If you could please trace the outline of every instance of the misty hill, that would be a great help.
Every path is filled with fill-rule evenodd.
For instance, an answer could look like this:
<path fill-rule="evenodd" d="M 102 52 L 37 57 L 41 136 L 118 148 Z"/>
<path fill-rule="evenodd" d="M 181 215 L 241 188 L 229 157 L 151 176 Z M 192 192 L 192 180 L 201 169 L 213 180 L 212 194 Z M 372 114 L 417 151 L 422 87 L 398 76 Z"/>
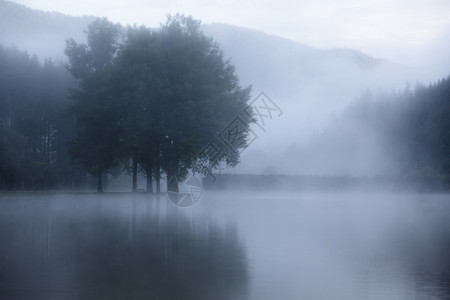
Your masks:
<path fill-rule="evenodd" d="M 319 134 L 312 139 L 308 146 L 302 147 L 292 144 L 283 155 L 277 159 L 254 155 L 250 158 L 260 161 L 269 161 L 275 168 L 267 173 L 275 175 L 277 170 L 282 170 L 284 174 L 326 174 L 336 176 L 342 175 L 357 176 L 378 176 L 378 175 L 423 177 L 449 177 L 450 170 L 450 76 L 427 86 L 419 84 L 413 89 L 406 89 L 401 92 L 379 94 L 375 95 L 367 91 L 354 101 Z M 259 170 L 255 169 L 253 174 Z"/>
<path fill-rule="evenodd" d="M 269 35 L 259 31 L 223 24 L 203 25 L 204 33 L 212 36 L 219 42 L 227 57 L 231 58 L 243 80 L 249 80 L 248 84 L 252 84 L 260 89 L 272 88 L 277 91 L 277 96 L 291 98 L 292 92 L 307 89 L 311 89 L 312 85 L 318 85 L 318 80 L 323 83 L 324 76 L 329 81 L 342 81 L 342 83 L 356 80 L 360 76 L 386 68 L 394 68 L 399 67 L 382 59 L 375 59 L 359 51 L 350 49 L 320 49 L 307 46 L 303 44 L 273 35 Z"/>
<path fill-rule="evenodd" d="M 348 49 L 319 49 L 307 46 L 287 39 L 257 31 L 224 24 L 213 24 L 202 27 L 205 33 L 212 36 L 218 41 L 226 56 L 231 58 L 244 85 L 252 85 L 255 94 L 261 91 L 266 92 L 274 101 L 279 103 L 285 113 L 282 118 L 273 124 L 276 136 L 264 133 L 261 148 L 267 149 L 284 147 L 287 140 L 303 143 L 309 138 L 312 132 L 323 129 L 324 125 L 328 123 L 331 114 L 338 113 L 351 101 L 368 89 L 376 91 L 403 88 L 407 79 L 407 68 L 381 59 L 375 59 L 359 51 Z M 295 135 L 285 128 L 295 128 Z"/>
<path fill-rule="evenodd" d="M 317 49 L 276 36 L 272 36 L 258 31 L 224 24 L 203 25 L 203 32 L 214 37 L 219 42 L 225 53 L 225 57 L 230 57 L 235 65 L 244 84 L 252 84 L 255 90 L 264 90 L 276 97 L 291 98 L 300 91 L 310 90 L 314 86 L 335 82 L 346 85 L 352 81 L 364 81 L 367 74 L 385 68 L 391 68 L 389 71 L 397 67 L 381 59 L 375 59 L 359 51 L 348 49 Z M 18 49 L 27 51 L 31 54 L 35 54 L 42 59 L 46 57 L 57 57 L 65 59 L 64 50 L 66 38 L 71 37 L 78 41 L 85 41 L 85 31 L 89 23 L 94 20 L 95 16 L 74 17 L 55 12 L 45 12 L 33 9 L 8 1 L 0 0 L 0 44 L 7 46 L 15 45 Z"/>
<path fill-rule="evenodd" d="M 13 45 L 22 50 L 26 50 L 31 54 L 35 54 L 41 58 L 49 57 L 65 59 L 63 51 L 65 46 L 65 41 L 69 36 L 81 41 L 85 40 L 84 29 L 96 18 L 91 16 L 79 17 L 74 17 L 55 12 L 47 12 L 31 9 L 26 6 L 7 1 L 0 0 L 0 44 L 7 46 Z"/>
<path fill-rule="evenodd" d="M 323 67 L 330 63 L 340 62 L 364 69 L 375 68 L 386 61 L 379 59 L 374 59 L 359 51 L 348 49 L 341 49 L 323 50 L 314 48 L 276 36 L 271 36 L 259 31 L 223 24 L 203 25 L 204 32 L 214 37 L 226 51 L 227 56 L 231 56 L 236 64 L 245 57 L 248 64 L 247 53 L 264 53 L 271 59 L 263 61 L 270 64 L 274 62 L 279 63 L 288 62 L 290 57 L 298 58 L 290 63 L 302 63 L 303 67 Z M 0 0 L 0 42 L 5 46 L 15 45 L 22 50 L 27 50 L 41 58 L 49 57 L 62 56 L 66 38 L 71 37 L 79 41 L 85 40 L 85 31 L 89 23 L 97 17 L 91 16 L 75 17 L 56 12 L 48 12 L 31 9 L 23 5 L 4 0 Z M 321 61 L 319 66 L 315 62 Z"/>

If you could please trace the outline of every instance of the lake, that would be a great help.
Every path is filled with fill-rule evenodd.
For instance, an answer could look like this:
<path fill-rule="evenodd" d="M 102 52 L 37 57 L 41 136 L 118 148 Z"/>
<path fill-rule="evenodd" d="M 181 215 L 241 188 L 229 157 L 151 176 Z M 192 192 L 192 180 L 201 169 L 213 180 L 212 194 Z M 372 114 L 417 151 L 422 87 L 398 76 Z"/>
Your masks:
<path fill-rule="evenodd" d="M 158 197 L 139 194 L 8 196 L 0 197 L 0 299 L 206 299 L 296 300 L 306 299 L 450 299 L 450 195 L 351 193 L 332 194 L 204 192 L 202 200 L 195 206 L 188 208 L 177 208 L 163 196 Z"/>

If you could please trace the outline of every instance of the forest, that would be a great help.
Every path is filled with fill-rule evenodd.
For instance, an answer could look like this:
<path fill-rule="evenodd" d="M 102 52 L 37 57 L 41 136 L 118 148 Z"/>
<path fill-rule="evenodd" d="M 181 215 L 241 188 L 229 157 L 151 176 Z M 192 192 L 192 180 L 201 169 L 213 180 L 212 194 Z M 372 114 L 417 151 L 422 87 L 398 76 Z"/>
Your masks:
<path fill-rule="evenodd" d="M 133 177 L 132 191 L 137 191 L 137 174 L 147 176 L 147 191 L 152 192 L 154 179 L 158 193 L 161 178 L 173 178 L 167 183 L 177 191 L 177 181 L 185 178 L 189 172 L 195 171 L 205 175 L 221 162 L 234 166 L 239 162 L 239 152 L 228 151 L 222 142 L 220 162 L 213 158 L 216 154 L 202 151 L 210 141 L 217 141 L 217 133 L 224 128 L 237 116 L 244 120 L 243 139 L 253 119 L 240 113 L 245 109 L 250 98 L 250 88 L 242 88 L 233 66 L 224 56 L 219 46 L 199 30 L 200 23 L 192 18 L 177 15 L 169 18 L 157 31 L 142 26 L 124 28 L 105 19 L 99 19 L 90 24 L 87 34 L 87 44 L 80 44 L 71 38 L 67 40 L 66 53 L 69 63 L 55 62 L 50 59 L 40 62 L 37 57 L 13 48 L 0 46 L 0 190 L 77 189 L 95 186 L 99 192 L 104 190 L 105 174 L 125 172 Z M 417 84 L 414 89 L 408 87 L 403 91 L 373 95 L 369 90 L 354 102 L 319 135 L 314 138 L 303 153 L 298 153 L 298 158 L 308 160 L 308 152 L 331 161 L 334 156 L 351 155 L 357 142 L 351 128 L 365 128 L 376 133 L 377 139 L 395 163 L 396 172 L 389 171 L 387 175 L 406 176 L 448 176 L 450 172 L 450 76 L 430 85 Z M 236 147 L 245 148 L 245 142 Z"/>
<path fill-rule="evenodd" d="M 24 187 L 28 189 L 45 189 L 59 187 L 79 186 L 86 180 L 86 174 L 71 159 L 69 153 L 69 144 L 74 136 L 74 119 L 67 111 L 70 101 L 68 97 L 68 88 L 76 86 L 74 78 L 68 73 L 62 64 L 54 62 L 50 59 L 41 64 L 35 55 L 31 57 L 26 53 L 13 48 L 0 47 L 0 185 L 2 189 L 20 189 Z"/>
<path fill-rule="evenodd" d="M 382 92 L 375 93 L 367 91 L 347 106 L 339 116 L 333 118 L 323 132 L 314 138 L 302 154 L 304 159 L 310 157 L 312 153 L 316 159 L 320 158 L 325 166 L 328 162 L 332 164 L 330 157 L 335 155 L 345 162 L 355 160 L 362 148 L 366 152 L 373 151 L 372 157 L 375 162 L 368 162 L 369 167 L 377 170 L 376 175 L 434 177 L 449 177 L 450 170 L 450 77 L 441 79 L 437 82 L 426 85 L 418 83 L 412 89 L 408 83 L 402 91 Z"/>
<path fill-rule="evenodd" d="M 218 45 L 199 30 L 200 22 L 180 15 L 168 17 L 167 23 L 157 30 L 141 27 L 124 28 L 105 19 L 98 19 L 89 26 L 87 44 L 79 44 L 73 39 L 67 39 L 66 52 L 69 62 L 64 65 L 47 60 L 42 66 L 37 59 L 15 49 L 1 48 L 1 105 L 0 184 L 3 189 L 17 189 L 79 188 L 86 184 L 87 174 L 97 177 L 97 191 L 103 192 L 103 175 L 113 170 L 126 171 L 133 175 L 132 191 L 137 191 L 137 172 L 145 174 L 148 182 L 147 190 L 151 192 L 152 178 L 156 179 L 158 192 L 161 175 L 168 179 L 169 188 L 178 191 L 178 180 L 185 178 L 190 170 L 206 174 L 215 165 L 221 163 L 232 165 L 237 163 L 239 156 L 236 151 L 225 151 L 226 146 L 216 141 L 218 132 L 226 128 L 234 118 L 239 117 L 239 137 L 233 141 L 236 150 L 245 146 L 245 136 L 252 118 L 246 113 L 251 88 L 241 88 L 233 66 L 225 59 Z M 203 148 L 213 141 L 221 147 L 221 157 Z"/>

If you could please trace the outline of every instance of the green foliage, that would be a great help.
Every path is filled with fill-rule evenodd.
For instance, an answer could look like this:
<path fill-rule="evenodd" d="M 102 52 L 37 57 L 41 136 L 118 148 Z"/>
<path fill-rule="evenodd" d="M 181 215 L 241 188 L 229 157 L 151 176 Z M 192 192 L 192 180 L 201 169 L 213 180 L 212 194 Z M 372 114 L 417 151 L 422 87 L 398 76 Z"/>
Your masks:
<path fill-rule="evenodd" d="M 164 150 L 163 158 L 165 162 L 164 167 L 167 172 L 173 171 L 177 174 L 185 174 L 188 169 L 195 166 L 197 171 L 202 169 L 197 165 L 208 158 L 206 153 L 200 152 L 203 148 L 217 137 L 217 133 L 224 129 L 246 106 L 249 99 L 250 89 L 242 89 L 234 72 L 234 67 L 229 61 L 224 59 L 223 54 L 218 45 L 199 31 L 199 23 L 191 18 L 177 15 L 173 17 L 169 17 L 167 23 L 163 25 L 158 35 L 161 47 L 160 64 L 163 70 L 168 70 L 160 77 L 165 78 L 167 94 L 162 105 L 162 111 L 166 116 L 163 120 L 163 124 L 167 132 L 166 138 L 161 146 Z M 237 155 L 226 161 L 231 164 L 239 159 Z M 251 119 L 246 119 L 246 131 Z M 170 165 L 174 162 L 179 162 L 174 166 Z M 176 170 L 170 170 L 173 166 Z"/>
<path fill-rule="evenodd" d="M 345 110 L 340 119 L 334 122 L 312 145 L 316 154 L 331 148 L 335 156 L 340 158 L 355 155 L 355 151 L 361 151 L 358 144 L 361 140 L 374 139 L 380 147 L 384 147 L 385 154 L 393 163 L 396 170 L 394 174 L 412 176 L 450 176 L 450 76 L 433 84 L 426 86 L 418 84 L 412 91 L 408 85 L 402 93 L 379 94 L 375 97 L 371 93 L 367 92 Z M 366 135 L 361 137 L 361 133 Z"/>
<path fill-rule="evenodd" d="M 72 39 L 67 41 L 66 53 L 69 59 L 68 69 L 74 77 L 79 78 L 79 88 L 72 91 L 71 97 L 74 101 L 71 110 L 76 119 L 77 129 L 77 136 L 71 146 L 71 155 L 84 166 L 87 171 L 98 176 L 98 191 L 102 191 L 102 173 L 109 170 L 117 164 L 120 157 L 121 146 L 120 133 L 121 128 L 120 119 L 121 112 L 114 91 L 112 77 L 112 69 L 113 59 L 119 46 L 120 26 L 112 23 L 105 19 L 98 19 L 89 26 L 88 33 L 88 45 L 78 44 Z"/>
<path fill-rule="evenodd" d="M 79 147 L 81 161 L 95 173 L 97 167 L 105 171 L 121 160 L 136 175 L 138 163 L 146 173 L 151 173 L 159 165 L 169 177 L 183 178 L 199 159 L 199 154 L 204 146 L 237 115 L 244 109 L 249 98 L 249 89 L 241 89 L 232 65 L 223 58 L 223 54 L 217 44 L 200 32 L 198 22 L 189 17 L 177 15 L 168 19 L 167 23 L 158 30 L 153 31 L 144 27 L 131 27 L 127 29 L 126 41 L 123 45 L 106 48 L 120 49 L 115 57 L 105 50 L 105 56 L 111 59 L 108 68 L 105 64 L 101 69 L 86 67 L 86 61 L 90 61 L 96 40 L 102 37 L 100 33 L 95 39 L 89 38 L 90 45 L 81 46 L 72 41 L 68 42 L 67 53 L 72 63 L 71 69 L 75 76 L 86 73 L 91 75 L 82 75 L 80 90 L 76 95 L 75 113 L 77 117 L 79 127 L 84 128 L 79 134 L 76 143 Z M 97 26 L 114 27 L 103 22 Z M 106 38 L 111 43 L 115 43 L 118 39 Z M 98 32 L 111 32 L 104 29 Z M 90 31 L 97 27 L 90 27 Z"/>
<path fill-rule="evenodd" d="M 73 80 L 62 65 L 55 64 L 50 60 L 46 60 L 42 65 L 37 59 L 15 49 L 4 48 L 0 46 L 0 189 L 22 189 L 22 182 L 25 189 L 46 188 L 58 185 L 65 186 L 73 175 L 72 168 L 64 145 L 71 137 L 72 120 L 64 115 L 67 105 L 67 87 L 73 84 Z"/>
<path fill-rule="evenodd" d="M 99 18 L 89 26 L 87 33 L 87 44 L 79 44 L 73 39 L 67 40 L 66 52 L 69 61 L 66 67 L 74 77 L 69 76 L 62 66 L 56 65 L 49 59 L 41 65 L 36 57 L 30 58 L 27 54 L 14 50 L 0 48 L 0 183 L 2 187 L 20 188 L 23 181 L 26 187 L 52 187 L 73 182 L 79 166 L 98 177 L 98 190 L 102 191 L 102 174 L 120 166 L 129 166 L 135 178 L 138 169 L 158 179 L 163 172 L 169 178 L 183 179 L 190 170 L 204 171 L 211 157 L 201 151 L 222 130 L 246 108 L 251 89 L 241 89 L 233 66 L 224 56 L 218 45 L 199 30 L 200 22 L 180 15 L 170 17 L 157 31 L 142 27 L 130 27 L 123 36 L 121 26 Z M 223 156 L 222 161 L 232 165 L 237 163 L 239 155 Z M 252 118 L 244 118 L 244 136 Z M 70 98 L 66 93 L 70 86 Z"/>
<path fill-rule="evenodd" d="M 89 74 L 100 70 L 111 63 L 118 49 L 121 36 L 121 28 L 119 24 L 114 24 L 105 19 L 97 19 L 89 25 L 87 34 L 88 36 L 88 44 L 79 44 L 73 39 L 66 40 L 66 48 L 65 52 L 69 59 L 68 69 L 76 78 L 83 79 Z"/>

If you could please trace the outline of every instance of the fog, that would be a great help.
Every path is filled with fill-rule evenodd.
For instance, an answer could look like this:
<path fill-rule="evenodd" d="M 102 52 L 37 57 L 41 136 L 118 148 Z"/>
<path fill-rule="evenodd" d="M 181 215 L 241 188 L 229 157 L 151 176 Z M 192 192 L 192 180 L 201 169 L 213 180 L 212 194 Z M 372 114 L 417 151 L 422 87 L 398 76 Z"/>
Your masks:
<path fill-rule="evenodd" d="M 215 1 L 167 2 L 119 1 L 83 3 L 0 0 L 0 299 L 231 299 L 235 300 L 308 299 L 450 299 L 450 218 L 450 40 L 449 4 L 444 1 L 399 1 L 395 3 L 360 1 L 302 1 L 260 2 Z"/>
<path fill-rule="evenodd" d="M 296 163 L 300 160 L 287 156 L 288 151 L 310 147 L 315 137 L 342 118 L 341 114 L 347 109 L 349 104 L 355 101 L 368 91 L 375 95 L 397 91 L 402 91 L 409 86 L 412 90 L 417 83 L 429 84 L 448 75 L 448 46 L 445 41 L 444 34 L 424 49 L 410 49 L 418 52 L 406 65 L 386 60 L 373 58 L 363 53 L 349 49 L 318 49 L 259 32 L 217 24 L 205 26 L 205 31 L 215 37 L 234 63 L 243 83 L 252 85 L 255 98 L 259 91 L 263 91 L 284 111 L 281 117 L 269 121 L 268 130 L 262 132 L 255 125 L 254 129 L 259 137 L 242 155 L 242 164 L 228 172 L 247 173 L 260 173 L 269 166 L 276 166 L 277 173 L 286 174 L 333 174 L 356 175 L 390 174 L 395 172 L 394 160 L 386 153 L 389 146 L 380 141 L 377 130 L 355 122 L 349 128 L 354 136 L 363 139 L 355 148 L 360 148 L 349 160 L 335 152 L 327 153 L 328 162 L 319 161 L 324 157 L 317 156 L 309 157 L 307 165 Z M 332 167 L 341 164 L 344 159 L 347 170 Z M 312 167 L 312 161 L 318 161 Z M 331 150 L 334 145 L 327 145 Z"/>
<path fill-rule="evenodd" d="M 335 151 L 326 163 L 321 163 L 321 156 L 307 158 L 308 164 L 299 165 L 287 154 L 294 149 L 312 148 L 311 142 L 336 120 L 349 105 L 368 90 L 375 94 L 404 90 L 407 84 L 413 88 L 417 82 L 429 84 L 448 76 L 449 50 L 447 24 L 442 23 L 425 37 L 423 32 L 416 37 L 414 47 L 407 48 L 399 42 L 396 49 L 404 49 L 405 54 L 397 61 L 388 60 L 376 54 L 376 46 L 368 55 L 356 49 L 344 48 L 347 42 L 343 40 L 341 48 L 322 48 L 315 47 L 262 31 L 220 23 L 205 24 L 201 29 L 220 44 L 225 56 L 234 64 L 242 86 L 252 86 L 252 98 L 263 91 L 283 110 L 282 116 L 271 123 L 266 132 L 255 130 L 259 138 L 242 154 L 241 163 L 237 168 L 228 171 L 233 173 L 258 174 L 270 167 L 274 167 L 279 174 L 364 175 L 383 175 L 396 173 L 395 159 L 390 158 L 387 148 L 372 129 L 366 129 L 364 124 L 352 124 L 355 136 L 365 137 L 360 146 L 354 145 L 358 150 L 352 162 Z M 53 13 L 33 11 L 10 2 L 2 2 L 2 10 L 5 15 L 1 25 L 4 30 L 0 37 L 0 43 L 6 46 L 15 45 L 18 49 L 37 54 L 41 61 L 48 56 L 63 62 L 67 60 L 64 54 L 65 40 L 70 37 L 80 42 L 86 42 L 84 32 L 94 17 L 74 17 Z M 397 24 L 392 22 L 392 30 L 405 26 L 400 19 Z M 391 44 L 380 44 L 378 48 L 396 48 Z M 22 10 L 31 17 L 24 20 L 20 16 Z M 440 4 L 436 3 L 430 10 L 437 14 L 436 9 Z M 346 165 L 346 170 L 338 166 L 343 160 Z M 382 40 L 380 36 L 373 36 L 373 41 Z M 410 9 L 414 11 L 418 6 L 413 5 Z M 415 39 L 405 33 L 405 38 Z M 418 24 L 426 21 L 417 19 Z M 420 35 L 422 43 L 417 43 Z M 309 7 L 314 11 L 318 7 Z"/>

